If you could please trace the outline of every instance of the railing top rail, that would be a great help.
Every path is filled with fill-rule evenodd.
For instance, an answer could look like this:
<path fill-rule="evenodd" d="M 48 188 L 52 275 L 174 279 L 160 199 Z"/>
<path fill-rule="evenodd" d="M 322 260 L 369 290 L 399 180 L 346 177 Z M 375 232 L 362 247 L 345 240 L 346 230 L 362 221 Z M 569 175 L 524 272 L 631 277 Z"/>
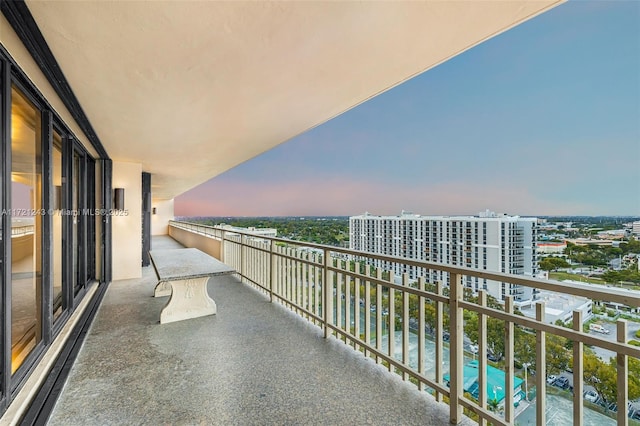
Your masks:
<path fill-rule="evenodd" d="M 553 280 L 544 280 L 536 278 L 477 269 L 434 262 L 422 261 L 406 258 L 383 255 L 320 244 L 274 237 L 261 236 L 261 239 L 323 250 L 358 257 L 364 257 L 388 262 L 397 263 L 428 269 L 440 270 L 450 273 L 476 277 L 491 280 L 510 283 L 538 289 L 564 293 L 596 300 L 600 300 L 619 303 L 632 307 L 640 307 L 640 292 L 594 284 L 569 283 Z M 223 229 L 212 226 L 183 221 L 170 220 L 170 224 L 181 224 L 223 231 Z M 254 233 L 232 230 L 233 234 L 255 237 Z"/>

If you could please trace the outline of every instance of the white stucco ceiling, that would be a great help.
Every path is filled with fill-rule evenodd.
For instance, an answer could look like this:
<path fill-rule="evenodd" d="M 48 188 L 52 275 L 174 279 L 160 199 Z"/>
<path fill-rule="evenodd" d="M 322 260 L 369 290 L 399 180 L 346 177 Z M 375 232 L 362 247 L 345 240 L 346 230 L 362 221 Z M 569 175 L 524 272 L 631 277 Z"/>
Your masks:
<path fill-rule="evenodd" d="M 177 2 L 27 1 L 28 6 L 84 110 L 112 160 L 142 163 L 143 170 L 152 173 L 154 198 L 169 199 L 329 119 L 499 33 L 561 3 L 561 0 L 517 1 L 339 2 Z"/>

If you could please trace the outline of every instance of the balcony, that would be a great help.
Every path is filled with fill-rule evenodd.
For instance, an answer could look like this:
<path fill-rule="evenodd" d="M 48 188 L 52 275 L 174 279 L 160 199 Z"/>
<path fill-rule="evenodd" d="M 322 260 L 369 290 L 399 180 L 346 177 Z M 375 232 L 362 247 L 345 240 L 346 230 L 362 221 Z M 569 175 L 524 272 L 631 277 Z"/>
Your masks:
<path fill-rule="evenodd" d="M 112 278 L 138 277 L 140 255 L 148 241 L 150 200 L 158 200 L 158 222 L 173 214 L 173 197 L 562 2 L 470 4 L 408 2 L 381 7 L 364 4 L 263 5 L 257 11 L 239 3 L 235 5 L 212 2 L 189 8 L 163 1 L 143 6 L 114 2 L 70 2 L 54 6 L 41 2 L 0 1 L 3 134 L 8 159 L 18 157 L 8 142 L 13 139 L 9 117 L 12 85 L 25 90 L 43 124 L 34 126 L 42 188 L 31 195 L 48 207 L 55 205 L 55 189 L 63 189 L 54 180 L 65 176 L 63 205 L 76 199 L 110 211 L 113 183 L 127 190 L 129 219 L 105 220 L 93 239 L 93 226 L 79 225 L 76 245 L 65 225 L 63 250 L 65 286 L 85 278 L 103 280 L 105 289 Z M 278 417 L 283 422 L 312 423 L 316 412 L 328 413 L 317 422 L 353 422 L 354 407 L 341 407 L 362 388 L 378 390 L 385 379 L 375 372 L 373 383 L 340 381 L 341 371 L 327 367 L 320 371 L 335 380 L 320 380 L 317 370 L 294 364 L 279 365 L 288 335 L 272 337 L 269 345 L 222 338 L 244 336 L 237 328 L 253 327 L 258 317 L 248 308 L 250 295 L 232 300 L 237 321 L 212 343 L 207 330 L 158 327 L 147 308 L 158 301 L 145 297 L 151 278 L 115 283 L 85 350 L 100 344 L 108 356 L 87 355 L 76 366 L 76 377 L 67 388 L 67 398 L 84 405 L 69 406 L 69 411 L 90 415 L 85 423 L 131 422 L 158 413 L 157 423 L 188 419 L 194 423 L 225 422 L 231 415 L 234 424 L 261 406 L 239 397 L 237 390 L 264 388 L 257 396 L 266 399 L 273 395 L 285 399 L 267 407 L 301 413 L 300 405 L 310 410 L 293 417 Z M 465 276 L 486 279 L 491 273 L 399 260 L 405 266 L 429 270 L 434 265 L 434 276 L 453 285 L 453 293 L 433 283 L 403 281 L 401 285 L 390 272 L 371 268 L 371 264 L 395 266 L 397 259 L 364 257 L 361 264 L 354 261 L 357 252 L 315 246 L 316 252 L 269 238 L 267 246 L 243 234 L 207 237 L 218 254 L 239 270 L 240 280 L 258 288 L 272 300 L 272 310 L 285 306 L 303 315 L 310 324 L 300 336 L 313 335 L 319 329 L 330 343 L 340 338 L 370 359 L 417 385 L 417 390 L 452 399 L 449 414 L 433 415 L 439 419 L 462 422 L 462 409 L 500 425 L 500 419 L 513 424 L 513 390 L 507 391 L 504 417 L 486 411 L 485 386 L 481 386 L 479 405 L 463 397 L 461 312 L 478 311 L 481 322 L 492 315 L 519 326 L 511 312 L 495 312 L 464 299 L 460 288 Z M 23 377 L 11 377 L 11 304 L 15 301 L 7 283 L 12 269 L 5 261 L 16 253 L 8 247 L 5 222 L 1 412 L 4 413 Z M 46 280 L 56 276 L 45 257 L 51 256 L 52 238 L 44 224 L 42 286 L 35 289 L 37 317 L 43 319 L 43 340 L 46 349 L 57 345 L 55 325 L 48 310 L 51 287 Z M 388 404 L 357 404 L 368 415 L 355 420 L 417 423 L 397 415 L 390 405 L 413 398 L 385 391 Z M 408 308 L 414 302 L 430 304 L 437 312 L 433 357 L 426 357 L 424 326 L 427 321 L 422 305 L 419 315 Z M 62 173 L 58 173 L 50 155 L 57 132 L 62 143 Z M 451 344 L 442 342 L 445 312 L 452 312 Z M 303 384 L 322 390 L 313 394 L 323 406 L 295 399 L 300 394 L 312 395 Z M 276 378 L 288 377 L 291 389 L 271 388 L 272 367 Z M 25 364 L 25 376 L 43 364 L 34 358 Z M 637 355 L 633 348 L 611 346 L 624 357 Z M 224 367 L 185 354 L 226 360 Z M 329 388 L 342 385 L 349 393 L 330 395 Z M 315 99 L 313 108 L 300 108 L 300 99 Z M 347 77 L 367 74 L 367 79 L 356 85 Z M 103 407 L 110 418 L 102 418 L 90 406 Z M 244 353 L 264 363 L 242 363 Z M 380 399 L 363 391 L 361 398 L 374 403 Z M 70 312 L 75 308 L 74 291 L 68 291 Z M 4 167 L 4 182 L 11 182 L 11 167 Z M 198 376 L 193 366 L 205 366 L 206 377 Z M 131 32 L 113 32 L 113 21 Z M 309 377 L 291 375 L 291 369 L 309 372 Z M 198 106 L 176 110 L 172 105 L 185 103 Z M 11 197 L 3 197 L 3 208 L 12 207 Z M 215 346 L 217 341 L 227 344 L 228 353 Z M 410 339 L 416 338 L 420 347 L 413 352 Z M 451 380 L 441 380 L 448 364 Z M 429 406 L 424 400 L 409 404 L 414 407 Z M 440 40 L 435 49 L 423 40 Z M 421 423 L 430 423 L 428 414 L 421 413 Z M 320 47 L 311 56 L 307 44 Z M 177 130 L 181 134 L 178 151 L 175 148 Z M 28 231 L 14 237 L 28 241 Z M 331 417 L 332 411 L 352 417 Z M 555 330 L 538 326 L 541 334 Z M 507 371 L 507 380 L 513 379 L 514 369 Z M 276 341 L 278 351 L 266 351 Z"/>
<path fill-rule="evenodd" d="M 159 314 L 167 299 L 150 297 L 157 281 L 152 267 L 143 268 L 143 279 L 115 281 L 111 284 L 80 354 L 48 423 L 52 425 L 89 424 L 390 424 L 416 424 L 449 425 L 448 407 L 385 371 L 384 367 L 354 351 L 336 339 L 323 339 L 323 330 L 296 315 L 281 304 L 269 303 L 269 298 L 231 276 L 209 282 L 209 293 L 216 299 L 218 315 L 162 325 L 158 324 Z M 153 249 L 178 248 L 179 244 L 168 237 L 154 237 Z M 260 262 L 252 255 L 245 258 L 245 266 L 257 261 L 252 269 L 255 273 Z M 260 246 L 256 239 L 249 244 Z M 468 419 L 462 424 L 473 424 Z"/>
<path fill-rule="evenodd" d="M 220 229 L 182 222 L 170 222 L 170 234 L 178 240 L 204 250 L 208 249 L 237 270 L 241 281 L 254 287 L 277 305 L 285 306 L 309 322 L 308 330 L 316 335 L 320 332 L 332 342 L 340 341 L 364 357 L 405 381 L 407 386 L 450 404 L 445 420 L 455 423 L 467 420 L 463 413 L 477 421 L 503 425 L 516 425 L 518 415 L 527 411 L 535 424 L 547 424 L 547 401 L 555 400 L 555 395 L 546 398 L 547 355 L 545 343 L 548 337 L 557 336 L 572 340 L 571 361 L 566 367 L 573 379 L 573 396 L 567 393 L 563 413 L 576 424 L 582 424 L 582 417 L 593 414 L 582 401 L 585 344 L 608 351 L 617 357 L 616 377 L 618 393 L 614 402 L 623 407 L 628 403 L 629 377 L 628 358 L 640 358 L 640 349 L 626 343 L 627 323 L 623 319 L 616 322 L 617 332 L 608 340 L 582 330 L 582 312 L 573 312 L 573 329 L 546 323 L 544 303 L 536 304 L 534 318 L 520 316 L 516 311 L 517 301 L 513 296 L 505 298 L 504 310 L 489 308 L 487 291 L 480 291 L 477 299 L 463 290 L 463 283 L 470 277 L 574 295 L 619 302 L 632 307 L 640 307 L 640 294 L 616 289 L 561 283 L 430 262 L 417 261 L 281 239 L 255 239 L 249 234 L 237 233 L 230 235 Z M 500 386 L 489 375 L 489 363 L 486 356 L 479 356 L 474 368 L 478 375 L 471 393 L 466 375 L 476 354 L 487 354 L 489 342 L 486 332 L 489 320 L 503 322 L 505 332 L 505 349 L 501 365 L 504 375 Z M 523 362 L 514 349 L 516 332 L 523 331 L 534 339 L 532 367 L 537 373 L 528 379 L 527 385 L 536 388 L 535 402 L 523 399 L 528 386 L 510 388 L 506 383 L 522 383 L 522 372 L 514 366 Z M 374 264 L 397 264 L 438 272 L 446 283 L 455 283 L 450 289 L 440 282 L 429 283 L 422 278 L 412 282 L 405 273 L 397 279 L 392 271 L 375 268 Z M 464 318 L 471 312 L 477 317 L 478 334 L 477 349 L 469 353 Z M 607 419 L 613 424 L 628 424 L 625 409 L 615 417 Z M 498 388 L 504 389 L 499 409 L 490 405 Z M 326 292 L 323 283 L 329 283 L 331 289 Z"/>

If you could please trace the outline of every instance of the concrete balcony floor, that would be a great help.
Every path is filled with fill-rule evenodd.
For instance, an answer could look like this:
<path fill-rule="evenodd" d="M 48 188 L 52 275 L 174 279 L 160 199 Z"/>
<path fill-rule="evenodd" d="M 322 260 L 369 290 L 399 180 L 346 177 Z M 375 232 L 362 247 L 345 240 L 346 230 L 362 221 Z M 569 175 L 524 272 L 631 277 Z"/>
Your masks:
<path fill-rule="evenodd" d="M 146 267 L 141 279 L 116 281 L 111 284 L 49 421 L 51 425 L 167 424 L 178 425 L 273 425 L 345 425 L 349 424 L 412 425 L 449 425 L 448 407 L 395 376 L 335 339 L 324 339 L 320 330 L 233 277 L 217 278 L 209 284 L 209 293 L 218 305 L 218 315 L 159 325 L 159 314 L 167 299 L 151 297 L 157 279 L 152 267 Z M 180 247 L 178 243 L 168 237 L 154 237 L 153 249 Z M 463 424 L 473 424 L 468 418 Z"/>

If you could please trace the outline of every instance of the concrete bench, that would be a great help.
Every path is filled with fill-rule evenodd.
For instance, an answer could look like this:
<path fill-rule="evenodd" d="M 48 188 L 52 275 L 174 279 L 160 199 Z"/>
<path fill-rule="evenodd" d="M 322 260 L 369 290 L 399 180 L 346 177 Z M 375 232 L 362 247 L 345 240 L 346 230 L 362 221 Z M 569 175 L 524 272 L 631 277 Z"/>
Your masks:
<path fill-rule="evenodd" d="M 184 248 L 180 249 L 150 250 L 150 256 L 159 281 L 154 291 L 154 297 L 170 296 L 168 303 L 163 309 L 160 316 L 160 323 L 162 324 L 204 316 L 216 314 L 217 310 L 214 300 L 209 297 L 207 289 L 207 283 L 210 277 L 235 273 L 234 269 L 195 248 Z"/>

